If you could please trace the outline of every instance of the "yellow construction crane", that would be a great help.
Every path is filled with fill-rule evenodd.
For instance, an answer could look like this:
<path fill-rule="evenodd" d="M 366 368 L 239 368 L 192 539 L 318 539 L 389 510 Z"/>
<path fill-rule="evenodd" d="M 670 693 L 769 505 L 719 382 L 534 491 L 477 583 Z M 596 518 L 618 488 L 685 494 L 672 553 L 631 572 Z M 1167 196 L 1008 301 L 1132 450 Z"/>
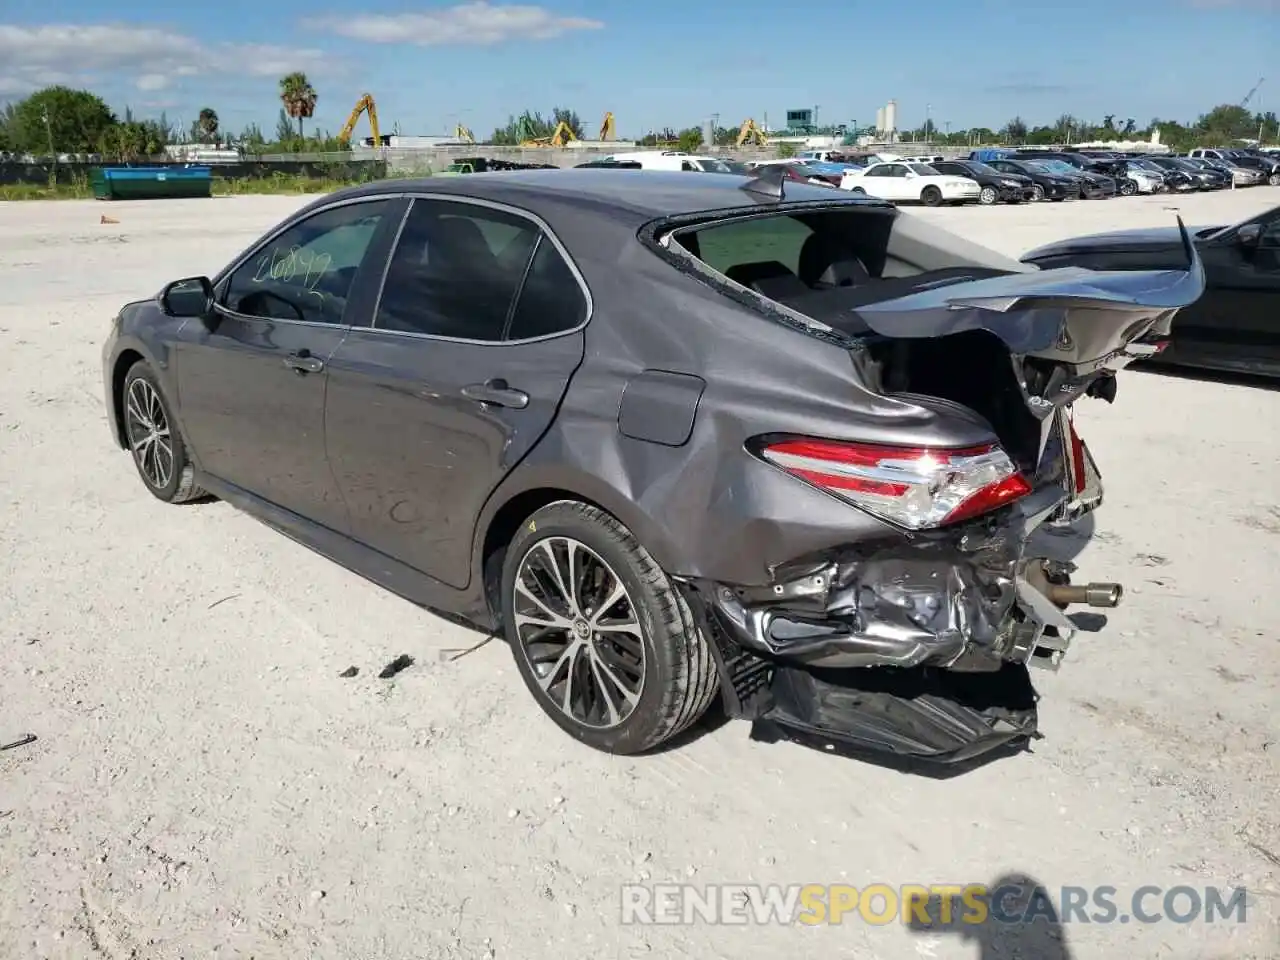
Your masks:
<path fill-rule="evenodd" d="M 615 120 L 612 112 L 606 112 L 600 126 L 599 141 L 613 141 L 615 138 Z"/>
<path fill-rule="evenodd" d="M 753 145 L 762 147 L 767 145 L 767 139 L 765 135 L 755 123 L 753 119 L 748 118 L 741 126 L 736 141 L 736 146 L 740 148 L 749 143 Z"/>
<path fill-rule="evenodd" d="M 560 121 L 550 137 L 535 138 L 521 142 L 520 147 L 549 147 L 558 148 L 562 147 L 567 143 L 578 139 L 573 131 L 564 121 Z"/>
<path fill-rule="evenodd" d="M 454 137 L 469 144 L 474 144 L 475 140 L 473 135 L 469 128 L 460 123 L 455 127 Z"/>
<path fill-rule="evenodd" d="M 343 144 L 348 144 L 361 114 L 367 112 L 369 119 L 372 135 L 373 146 L 377 148 L 382 145 L 380 137 L 376 106 L 375 102 L 371 94 L 365 93 L 357 102 L 344 126 L 336 138 Z"/>

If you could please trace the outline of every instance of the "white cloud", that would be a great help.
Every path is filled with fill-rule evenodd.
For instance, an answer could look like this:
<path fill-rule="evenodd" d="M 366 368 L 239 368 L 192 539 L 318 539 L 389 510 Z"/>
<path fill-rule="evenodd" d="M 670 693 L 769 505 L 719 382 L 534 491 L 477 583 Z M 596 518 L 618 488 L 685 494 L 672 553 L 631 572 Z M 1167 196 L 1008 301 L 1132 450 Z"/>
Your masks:
<path fill-rule="evenodd" d="M 373 14 L 325 17 L 310 22 L 324 30 L 342 36 L 374 43 L 408 43 L 422 46 L 445 45 L 490 45 L 518 39 L 545 40 L 576 31 L 601 29 L 604 25 L 601 21 L 578 17 L 560 17 L 543 7 L 526 5 L 492 5 L 484 0 L 477 0 L 433 12 L 386 15 Z"/>
<path fill-rule="evenodd" d="M 174 77 L 231 76 L 275 77 L 293 70 L 321 72 L 331 60 L 323 51 L 262 44 L 226 44 L 208 45 L 188 35 L 166 29 L 118 25 L 47 24 L 33 27 L 0 24 L 0 63 L 5 71 L 0 78 L 0 94 L 18 95 L 55 83 L 91 86 L 108 78 L 134 75 L 141 63 L 147 70 L 133 79 L 138 90 L 153 91 L 166 88 Z"/>

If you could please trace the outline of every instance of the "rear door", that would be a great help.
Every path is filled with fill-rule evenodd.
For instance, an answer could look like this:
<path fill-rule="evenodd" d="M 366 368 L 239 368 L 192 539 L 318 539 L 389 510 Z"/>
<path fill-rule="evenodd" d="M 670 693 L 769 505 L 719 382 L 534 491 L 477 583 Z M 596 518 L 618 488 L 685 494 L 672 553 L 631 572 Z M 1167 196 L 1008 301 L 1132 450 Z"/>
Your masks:
<path fill-rule="evenodd" d="M 353 330 L 330 360 L 325 433 L 330 463 L 352 515 L 354 538 L 457 589 L 468 586 L 475 520 L 491 492 L 544 434 L 583 355 L 583 329 L 590 312 L 590 294 L 564 248 L 542 222 L 510 207 L 455 198 L 415 198 L 398 237 L 371 326 Z"/>
<path fill-rule="evenodd" d="M 385 264 L 396 216 L 406 202 L 397 198 L 376 197 L 335 204 L 310 215 L 268 238 L 218 283 L 214 321 L 187 323 L 174 350 L 178 387 L 187 438 L 203 470 L 305 518 L 346 533 L 347 513 L 325 457 L 323 422 L 328 359 L 347 334 L 353 313 L 373 299 Z"/>

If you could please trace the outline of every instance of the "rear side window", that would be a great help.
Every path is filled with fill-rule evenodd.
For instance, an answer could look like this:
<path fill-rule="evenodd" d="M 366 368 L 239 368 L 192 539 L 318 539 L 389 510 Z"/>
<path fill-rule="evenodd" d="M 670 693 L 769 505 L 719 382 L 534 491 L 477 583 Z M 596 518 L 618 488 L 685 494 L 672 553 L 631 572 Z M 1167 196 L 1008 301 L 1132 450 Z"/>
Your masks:
<path fill-rule="evenodd" d="M 586 321 L 588 307 L 587 300 L 577 279 L 555 245 L 544 235 L 540 241 L 522 288 L 507 336 L 510 341 L 550 335 L 572 329 Z"/>
<path fill-rule="evenodd" d="M 500 341 L 518 289 L 541 233 L 537 225 L 521 217 L 479 205 L 455 202 L 415 200 L 403 227 L 390 262 L 374 324 L 375 328 L 459 339 Z"/>
<path fill-rule="evenodd" d="M 793 273 L 798 273 L 801 248 L 813 231 L 805 224 L 789 216 L 776 216 L 727 224 L 700 230 L 697 235 L 700 259 L 717 271 L 727 274 L 732 267 L 753 263 L 778 262 Z"/>

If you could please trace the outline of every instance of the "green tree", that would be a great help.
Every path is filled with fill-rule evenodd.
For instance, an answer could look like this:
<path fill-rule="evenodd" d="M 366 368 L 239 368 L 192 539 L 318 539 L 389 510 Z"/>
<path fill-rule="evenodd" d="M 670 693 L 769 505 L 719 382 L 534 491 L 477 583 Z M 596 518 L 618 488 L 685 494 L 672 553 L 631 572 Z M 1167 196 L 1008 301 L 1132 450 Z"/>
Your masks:
<path fill-rule="evenodd" d="M 54 86 L 40 90 L 13 106 L 13 129 L 10 134 L 14 151 L 45 155 L 52 149 L 55 153 L 93 153 L 104 135 L 117 124 L 116 117 L 103 100 L 91 92 L 60 86 Z"/>
<path fill-rule="evenodd" d="M 574 111 L 566 108 L 555 107 L 552 111 L 551 124 L 553 133 L 562 121 L 573 133 L 574 137 L 582 140 L 583 134 L 583 127 L 578 114 Z"/>
<path fill-rule="evenodd" d="M 582 124 L 576 111 L 555 106 L 549 116 L 527 110 L 517 116 L 510 116 L 506 125 L 495 129 L 489 141 L 495 145 L 514 146 L 526 141 L 551 138 L 562 121 L 580 140 L 583 136 Z"/>
<path fill-rule="evenodd" d="M 691 127 L 680 131 L 677 138 L 677 149 L 683 152 L 690 153 L 697 152 L 703 144 L 703 131 L 697 127 Z"/>
<path fill-rule="evenodd" d="M 1028 129 L 1026 124 L 1020 116 L 1014 116 L 1005 126 L 1002 132 L 1003 135 L 1008 141 L 1017 143 L 1025 140 L 1028 133 Z"/>
<path fill-rule="evenodd" d="M 303 72 L 293 72 L 280 79 L 279 83 L 280 97 L 288 116 L 298 121 L 298 137 L 303 139 L 303 120 L 314 116 L 314 111 L 319 96 Z"/>
<path fill-rule="evenodd" d="M 206 143 L 214 143 L 218 141 L 219 127 L 219 119 L 217 113 L 212 108 L 206 107 L 200 110 L 195 124 L 199 139 Z"/>
<path fill-rule="evenodd" d="M 275 134 L 275 140 L 278 142 L 291 142 L 298 139 L 298 135 L 293 128 L 292 122 L 286 108 L 282 107 L 278 116 Z"/>

